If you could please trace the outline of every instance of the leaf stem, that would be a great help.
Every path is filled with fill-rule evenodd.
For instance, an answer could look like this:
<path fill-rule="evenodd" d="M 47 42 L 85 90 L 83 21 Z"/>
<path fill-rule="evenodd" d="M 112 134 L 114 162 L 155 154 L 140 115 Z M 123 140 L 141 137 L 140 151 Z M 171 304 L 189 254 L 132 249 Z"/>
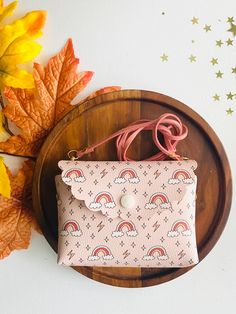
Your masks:
<path fill-rule="evenodd" d="M 7 152 L 4 152 L 0 151 L 0 155 L 1 154 L 17 157 L 26 158 L 30 159 L 34 161 L 36 161 L 36 158 L 38 157 L 28 156 L 20 155 L 16 154 L 12 154 Z"/>
<path fill-rule="evenodd" d="M 8 134 L 12 136 L 14 135 L 10 129 L 9 128 L 8 122 L 7 118 L 3 115 L 3 126 L 5 130 Z M 4 108 L 4 104 L 2 94 L 0 91 L 0 105 L 3 110 Z"/>

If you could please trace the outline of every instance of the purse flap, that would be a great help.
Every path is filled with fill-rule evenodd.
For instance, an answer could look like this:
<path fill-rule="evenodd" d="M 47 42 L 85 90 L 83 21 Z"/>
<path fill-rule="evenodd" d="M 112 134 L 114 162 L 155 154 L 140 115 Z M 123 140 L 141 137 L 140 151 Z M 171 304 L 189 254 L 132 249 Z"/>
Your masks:
<path fill-rule="evenodd" d="M 87 208 L 91 211 L 100 211 L 106 216 L 111 218 L 120 217 L 124 219 L 131 219 L 133 215 L 142 214 L 142 217 L 150 217 L 155 214 L 165 211 L 172 211 L 181 209 L 181 201 L 192 195 L 189 199 L 195 201 L 196 186 L 197 180 L 194 170 L 198 167 L 195 160 L 167 161 L 132 161 L 128 162 L 124 161 L 74 161 L 62 160 L 57 164 L 62 171 L 61 177 L 64 183 L 71 187 L 71 193 L 76 199 L 83 200 Z"/>
<path fill-rule="evenodd" d="M 100 211 L 106 216 L 111 218 L 120 217 L 124 219 L 130 218 L 134 215 L 141 215 L 148 218 L 157 213 L 168 211 L 172 212 L 176 209 L 181 209 L 181 201 L 188 197 L 195 202 L 195 198 L 197 178 L 193 171 L 197 168 L 197 164 L 195 160 L 167 161 L 132 161 L 128 162 L 124 161 L 74 161 L 62 160 L 57 164 L 62 171 L 61 177 L 64 183 L 70 186 L 72 195 L 79 200 L 83 200 L 87 208 L 91 211 Z"/>

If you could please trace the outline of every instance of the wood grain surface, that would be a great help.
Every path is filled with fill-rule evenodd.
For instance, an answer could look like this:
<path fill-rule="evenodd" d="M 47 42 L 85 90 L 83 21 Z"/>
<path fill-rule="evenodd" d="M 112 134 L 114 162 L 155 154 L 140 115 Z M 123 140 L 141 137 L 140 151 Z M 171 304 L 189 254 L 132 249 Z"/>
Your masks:
<path fill-rule="evenodd" d="M 164 113 L 176 113 L 189 128 L 189 137 L 178 145 L 178 153 L 191 159 L 195 159 L 199 164 L 196 173 L 198 177 L 196 227 L 198 252 L 201 260 L 209 253 L 219 238 L 225 226 L 230 210 L 232 194 L 232 181 L 229 163 L 222 144 L 210 126 L 194 111 L 179 101 L 164 95 L 152 92 L 139 90 L 124 90 L 99 96 L 76 107 L 59 122 L 49 135 L 42 148 L 36 164 L 33 187 L 33 198 L 35 210 L 44 235 L 53 249 L 57 252 L 57 219 L 56 194 L 54 176 L 60 173 L 57 162 L 62 159 L 67 159 L 67 152 L 72 149 L 79 149 L 97 142 L 121 128 L 138 119 L 153 119 Z M 126 287 L 143 287 L 155 285 L 171 280 L 189 271 L 192 267 L 184 268 L 144 268 L 74 267 L 75 270 L 92 279 L 110 285 Z M 140 160 L 154 153 L 156 149 L 151 140 L 151 134 L 147 132 L 142 132 L 129 150 L 129 156 L 135 159 Z M 83 160 L 117 160 L 114 140 L 96 149 L 96 151 L 84 157 Z"/>

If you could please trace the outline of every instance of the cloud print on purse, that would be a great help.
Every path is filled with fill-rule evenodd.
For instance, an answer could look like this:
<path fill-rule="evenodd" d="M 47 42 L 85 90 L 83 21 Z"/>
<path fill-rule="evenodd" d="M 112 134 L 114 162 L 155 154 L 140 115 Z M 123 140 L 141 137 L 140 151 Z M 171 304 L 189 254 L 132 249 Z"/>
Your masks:
<path fill-rule="evenodd" d="M 116 267 L 189 267 L 198 262 L 198 254 L 196 246 L 195 221 L 196 193 L 197 178 L 194 172 L 197 167 L 196 161 L 184 159 L 176 154 L 176 146 L 179 141 L 187 136 L 187 128 L 176 115 L 166 114 L 154 120 L 143 120 L 135 122 L 104 140 L 81 151 L 73 151 L 73 160 L 61 160 L 58 164 L 63 173 L 55 178 L 58 200 L 58 263 L 65 265 Z M 144 161 L 133 161 L 126 156 L 127 150 L 135 135 L 144 129 L 153 131 L 153 140 L 160 151 Z M 98 146 L 117 136 L 117 154 L 119 161 L 89 161 L 79 160 L 82 156 L 91 152 Z M 165 148 L 159 141 L 159 131 L 164 138 Z M 175 160 L 163 160 L 167 156 Z"/>

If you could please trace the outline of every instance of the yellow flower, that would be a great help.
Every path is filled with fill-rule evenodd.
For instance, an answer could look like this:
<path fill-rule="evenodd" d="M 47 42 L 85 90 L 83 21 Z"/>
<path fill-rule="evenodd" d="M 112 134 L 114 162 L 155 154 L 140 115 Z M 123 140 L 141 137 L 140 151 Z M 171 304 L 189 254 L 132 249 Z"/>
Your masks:
<path fill-rule="evenodd" d="M 42 35 L 41 30 L 45 22 L 46 11 L 31 11 L 22 18 L 0 28 L 0 89 L 4 86 L 9 86 L 17 88 L 34 88 L 34 81 L 32 75 L 28 72 L 17 67 L 17 65 L 25 63 L 32 60 L 37 56 L 41 49 L 41 45 L 32 40 L 34 40 Z M 5 16 L 12 12 L 12 8 L 7 10 L 6 6 L 5 11 Z M 0 17 L 0 20 L 3 14 L 4 16 L 4 11 Z M 4 10 L 2 7 L 0 10 Z"/>
<path fill-rule="evenodd" d="M 9 178 L 3 161 L 3 159 L 0 155 L 0 194 L 4 196 L 9 198 L 10 196 L 10 191 L 11 191 Z M 1 110 L 0 113 L 0 141 L 4 141 L 8 139 L 10 135 L 7 133 L 3 127 L 2 123 L 3 119 L 3 114 Z"/>
<path fill-rule="evenodd" d="M 0 141 L 6 141 L 10 136 L 6 131 L 3 126 L 3 114 L 1 110 L 0 112 Z"/>
<path fill-rule="evenodd" d="M 0 194 L 4 196 L 5 197 L 9 198 L 11 193 L 11 189 L 9 176 L 8 176 L 6 168 L 4 164 L 4 160 L 3 157 L 0 156 Z"/>
<path fill-rule="evenodd" d="M 15 9 L 17 5 L 17 1 L 15 1 L 11 3 L 5 7 L 3 7 L 3 1 L 1 0 L 0 3 L 0 22 L 6 17 L 12 15 L 12 14 Z"/>

